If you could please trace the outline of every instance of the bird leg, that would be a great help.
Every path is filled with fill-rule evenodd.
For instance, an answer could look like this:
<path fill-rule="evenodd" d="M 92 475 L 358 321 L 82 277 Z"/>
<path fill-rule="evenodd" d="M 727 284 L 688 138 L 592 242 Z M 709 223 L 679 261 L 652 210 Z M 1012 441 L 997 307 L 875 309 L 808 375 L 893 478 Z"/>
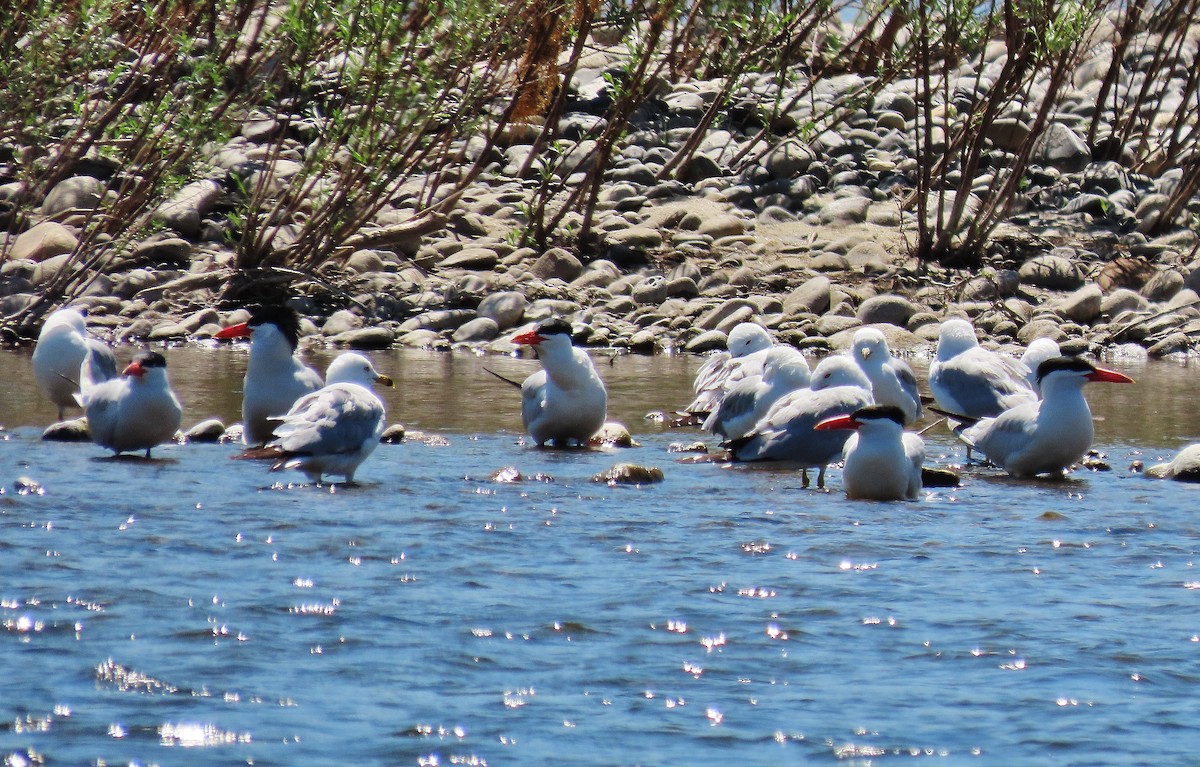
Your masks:
<path fill-rule="evenodd" d="M 826 467 L 822 465 L 819 470 L 817 485 L 819 489 L 825 489 L 825 475 Z"/>
<path fill-rule="evenodd" d="M 802 468 L 802 488 L 808 488 L 810 484 L 810 480 L 807 472 L 807 468 Z"/>

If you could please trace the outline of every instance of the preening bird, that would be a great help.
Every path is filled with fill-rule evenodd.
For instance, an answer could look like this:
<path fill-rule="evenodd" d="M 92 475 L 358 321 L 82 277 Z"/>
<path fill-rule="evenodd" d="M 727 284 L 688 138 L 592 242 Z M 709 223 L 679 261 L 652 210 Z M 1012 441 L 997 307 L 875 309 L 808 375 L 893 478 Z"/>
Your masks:
<path fill-rule="evenodd" d="M 271 305 L 255 309 L 247 322 L 228 326 L 213 336 L 217 339 L 251 338 L 250 354 L 244 379 L 242 413 L 245 443 L 251 445 L 263 445 L 271 439 L 278 418 L 288 412 L 298 399 L 321 388 L 323 384 L 321 376 L 301 362 L 296 355 L 299 338 L 299 316 L 289 306 Z"/>
<path fill-rule="evenodd" d="M 955 430 L 963 441 L 984 453 L 988 460 L 1014 477 L 1029 477 L 1045 474 L 1061 474 L 1085 455 L 1095 437 L 1091 412 L 1082 389 L 1088 382 L 1133 383 L 1133 379 L 1121 373 L 1097 367 L 1085 359 L 1073 357 L 1056 357 L 1041 363 L 1038 369 L 1038 382 L 1042 392 L 1042 399 L 1018 405 L 993 418 L 969 419 Z"/>
<path fill-rule="evenodd" d="M 1028 371 L 1023 363 L 979 346 L 972 326 L 966 320 L 954 318 L 944 321 L 940 327 L 937 354 L 929 369 L 929 387 L 938 407 L 945 411 L 973 418 L 994 417 L 1017 405 L 1036 401 L 1037 393 L 1029 382 Z"/>
<path fill-rule="evenodd" d="M 347 483 L 353 483 L 356 470 L 378 445 L 384 428 L 385 405 L 372 390 L 373 384 L 394 385 L 390 378 L 377 372 L 368 358 L 358 353 L 349 352 L 339 355 L 330 365 L 326 372 L 327 385 L 297 400 L 275 428 L 275 438 L 267 447 L 279 451 L 271 471 L 287 468 L 301 470 L 311 481 L 320 483 L 325 474 L 342 475 Z"/>
<path fill-rule="evenodd" d="M 697 416 L 706 417 L 719 406 L 727 391 L 740 379 L 761 373 L 766 353 L 773 345 L 773 340 L 765 329 L 755 323 L 746 322 L 737 324 L 729 333 L 726 342 L 727 350 L 709 356 L 697 371 L 693 384 L 694 398 L 684 411 Z"/>
<path fill-rule="evenodd" d="M 66 408 L 78 406 L 78 398 L 81 388 L 81 370 L 85 364 L 92 383 L 99 383 L 117 376 L 116 362 L 110 347 L 101 340 L 88 335 L 85 316 L 78 310 L 68 308 L 58 310 L 49 315 L 42 327 L 32 357 L 32 364 L 36 381 L 42 391 L 58 409 L 58 419 L 63 419 Z"/>
<path fill-rule="evenodd" d="M 159 352 L 139 352 L 119 376 L 86 388 L 80 395 L 87 420 L 89 433 L 93 442 L 118 454 L 125 452 L 143 450 L 149 459 L 152 448 L 173 438 L 181 422 L 182 408 L 169 383 L 165 358 Z"/>
<path fill-rule="evenodd" d="M 849 429 L 856 430 L 846 442 L 843 451 L 844 466 L 842 476 L 847 496 L 851 498 L 877 500 L 914 500 L 919 497 L 922 487 L 922 466 L 925 455 L 924 441 L 918 434 L 904 431 L 905 413 L 895 406 L 871 406 L 843 415 L 821 421 L 815 428 L 819 431 Z"/>
<path fill-rule="evenodd" d="M 789 392 L 810 386 L 811 374 L 807 361 L 799 350 L 787 345 L 777 345 L 767 351 L 761 375 L 751 375 L 742 378 L 731 386 L 716 408 L 708 417 L 703 426 L 706 430 L 729 439 L 740 437 L 751 431 L 776 401 Z"/>
<path fill-rule="evenodd" d="M 874 403 L 882 405 L 891 405 L 901 408 L 909 425 L 921 417 L 922 410 L 918 384 L 911 368 L 907 363 L 891 355 L 886 336 L 876 328 L 862 328 L 855 333 L 851 349 L 852 355 L 870 382 Z"/>
<path fill-rule="evenodd" d="M 586 444 L 602 427 L 607 416 L 608 393 L 589 355 L 583 350 L 573 346 L 571 325 L 560 318 L 551 318 L 538 324 L 534 330 L 513 337 L 514 343 L 531 346 L 535 351 L 543 369 L 528 376 L 521 385 L 522 399 L 522 418 L 525 428 L 539 447 L 549 443 L 560 446 Z"/>
<path fill-rule="evenodd" d="M 839 459 L 849 434 L 843 431 L 816 431 L 816 425 L 825 419 L 855 411 L 873 404 L 869 381 L 854 360 L 844 355 L 825 358 L 813 370 L 810 388 L 793 390 L 778 400 L 749 435 L 726 442 L 735 461 L 752 462 L 767 462 L 802 469 L 804 485 L 808 484 L 807 468 L 819 468 L 817 487 L 824 487 L 825 467 Z"/>

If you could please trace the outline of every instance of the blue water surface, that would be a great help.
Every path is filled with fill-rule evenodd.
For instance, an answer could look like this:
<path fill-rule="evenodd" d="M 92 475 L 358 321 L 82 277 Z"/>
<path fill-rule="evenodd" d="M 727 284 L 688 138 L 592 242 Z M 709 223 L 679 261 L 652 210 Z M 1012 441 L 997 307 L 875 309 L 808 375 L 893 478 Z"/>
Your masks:
<path fill-rule="evenodd" d="M 1200 679 L 1199 487 L 1144 478 L 1128 467 L 1169 458 L 1182 435 L 1118 434 L 1133 398 L 1098 405 L 1097 443 L 1112 471 L 1078 471 L 1065 481 L 1014 481 L 984 467 L 966 467 L 960 488 L 930 490 L 913 504 L 847 501 L 834 468 L 826 490 L 804 487 L 797 473 L 683 463 L 667 447 L 702 435 L 640 421 L 641 401 L 624 415 L 642 446 L 618 451 L 541 451 L 520 443 L 519 426 L 473 430 L 469 411 L 436 432 L 445 438 L 381 446 L 359 472 L 359 487 L 307 485 L 300 474 L 270 473 L 262 462 L 233 460 L 236 445 L 163 445 L 151 460 L 107 458 L 94 446 L 42 442 L 39 427 L 17 425 L 0 442 L 0 752 L 9 764 L 713 765 L 774 764 L 1183 765 L 1197 760 L 1196 686 Z M 594 483 L 591 476 L 624 461 L 662 468 L 665 482 L 637 487 Z M 937 426 L 926 435 L 933 466 L 960 463 L 964 452 Z M 492 478 L 504 466 L 519 470 L 520 482 Z M 503 411 L 506 393 L 479 408 Z M 409 420 L 430 418 L 397 401 Z M 620 366 L 604 371 L 621 392 Z"/>

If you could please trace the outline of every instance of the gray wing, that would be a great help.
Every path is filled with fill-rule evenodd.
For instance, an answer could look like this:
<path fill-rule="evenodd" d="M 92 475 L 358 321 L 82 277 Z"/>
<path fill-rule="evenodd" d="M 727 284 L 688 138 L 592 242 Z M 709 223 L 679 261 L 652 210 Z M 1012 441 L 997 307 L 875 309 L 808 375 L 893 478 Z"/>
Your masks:
<path fill-rule="evenodd" d="M 916 411 L 915 418 L 920 418 L 922 411 L 921 400 L 918 382 L 912 369 L 905 361 L 893 357 L 890 363 L 903 392 L 916 403 Z"/>
<path fill-rule="evenodd" d="M 547 383 L 547 376 L 544 370 L 538 370 L 527 377 L 521 386 L 522 398 L 522 420 L 527 430 L 540 416 L 545 406 L 545 390 Z"/>
<path fill-rule="evenodd" d="M 724 387 L 730 375 L 732 358 L 728 352 L 719 352 L 708 357 L 698 370 L 693 384 L 694 398 L 684 411 L 690 413 L 709 413 L 719 405 L 724 392 Z"/>
<path fill-rule="evenodd" d="M 1036 395 L 1019 369 L 1001 358 L 996 358 L 1000 364 L 977 366 L 970 368 L 950 364 L 938 366 L 930 375 L 930 388 L 940 407 L 957 413 L 977 418 L 998 416 L 1006 410 L 1016 405 L 1037 400 Z"/>
<path fill-rule="evenodd" d="M 308 395 L 297 401 L 275 432 L 277 439 L 274 443 L 287 453 L 306 455 L 329 455 L 354 452 L 375 435 L 382 424 L 385 414 L 382 402 L 365 388 L 352 384 L 335 384 Z"/>
<path fill-rule="evenodd" d="M 1000 416 L 993 418 L 986 418 L 961 430 L 960 435 L 967 444 L 974 446 L 983 451 L 992 462 L 1003 465 L 1008 457 L 1027 446 L 1036 431 L 1038 410 L 1038 403 L 1029 403 L 1006 411 Z"/>
<path fill-rule="evenodd" d="M 712 432 L 727 436 L 726 425 L 732 421 L 750 414 L 755 408 L 758 400 L 757 389 L 762 380 L 760 376 L 755 376 L 748 378 L 743 378 L 722 398 L 719 404 L 704 423 L 704 428 Z"/>
<path fill-rule="evenodd" d="M 924 440 L 917 434 L 906 431 L 902 438 L 906 457 L 910 463 L 911 470 L 906 495 L 907 499 L 915 499 L 919 497 L 922 487 L 922 470 L 925 457 L 925 449 Z"/>
<path fill-rule="evenodd" d="M 823 466 L 836 460 L 851 432 L 845 430 L 815 431 L 816 424 L 827 418 L 848 414 L 873 403 L 871 393 L 857 386 L 841 386 L 817 391 L 799 390 L 788 395 L 775 404 L 757 428 L 757 433 L 741 441 L 734 451 L 736 459 L 747 461 L 778 461 L 803 466 Z"/>
<path fill-rule="evenodd" d="M 117 377 L 117 363 L 111 347 L 100 339 L 90 337 L 86 340 L 88 349 L 84 363 L 88 368 L 92 383 L 99 383 Z"/>

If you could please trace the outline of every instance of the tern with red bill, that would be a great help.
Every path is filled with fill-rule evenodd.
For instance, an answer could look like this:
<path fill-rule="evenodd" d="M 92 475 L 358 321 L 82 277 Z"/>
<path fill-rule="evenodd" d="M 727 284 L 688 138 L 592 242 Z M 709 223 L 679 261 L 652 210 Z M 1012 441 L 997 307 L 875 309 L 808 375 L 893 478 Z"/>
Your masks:
<path fill-rule="evenodd" d="M 173 438 L 181 423 L 182 409 L 168 382 L 165 357 L 158 352 L 139 352 L 118 377 L 87 388 L 81 395 L 92 442 L 116 453 L 144 450 L 148 459 L 152 448 Z"/>
<path fill-rule="evenodd" d="M 319 484 L 325 474 L 342 475 L 348 483 L 353 483 L 356 470 L 378 445 L 384 428 L 385 406 L 371 388 L 376 383 L 391 387 L 393 380 L 377 372 L 370 361 L 361 354 L 349 352 L 338 356 L 327 369 L 327 385 L 297 400 L 275 430 L 276 439 L 267 446 L 275 451 L 272 471 L 287 468 L 298 469 Z"/>
<path fill-rule="evenodd" d="M 904 431 L 905 413 L 897 406 L 872 406 L 856 410 L 852 414 L 838 416 L 821 421 L 814 428 L 819 431 L 851 429 L 856 431 L 846 441 L 843 452 L 844 466 L 842 476 L 847 496 L 851 498 L 886 501 L 895 500 L 914 500 L 919 497 L 922 487 L 922 466 L 925 455 L 924 442 L 918 434 Z"/>
<path fill-rule="evenodd" d="M 571 325 L 558 317 L 542 321 L 534 330 L 513 337 L 514 343 L 531 346 L 535 351 L 543 369 L 528 376 L 521 385 L 522 399 L 522 417 L 524 426 L 538 446 L 584 444 L 601 429 L 607 416 L 607 390 L 588 354 L 573 345 Z"/>
<path fill-rule="evenodd" d="M 989 461 L 1015 477 L 1031 477 L 1044 474 L 1061 475 L 1084 456 L 1092 444 L 1094 433 L 1092 414 L 1083 393 L 1083 386 L 1089 382 L 1134 383 L 1133 379 L 1121 373 L 1097 367 L 1085 359 L 1074 357 L 1056 357 L 1043 362 L 1038 367 L 1038 381 L 1043 399 L 1012 407 L 996 417 L 980 419 L 960 418 L 965 422 L 955 429 L 960 438 L 970 446 L 982 451 Z"/>
<path fill-rule="evenodd" d="M 245 442 L 249 445 L 262 445 L 271 439 L 279 418 L 288 412 L 298 399 L 321 388 L 324 382 L 319 374 L 302 363 L 295 355 L 299 340 L 299 317 L 289 306 L 271 305 L 255 309 L 248 321 L 226 327 L 213 336 L 217 339 L 251 338 L 251 348 L 244 380 L 242 412 Z"/>

